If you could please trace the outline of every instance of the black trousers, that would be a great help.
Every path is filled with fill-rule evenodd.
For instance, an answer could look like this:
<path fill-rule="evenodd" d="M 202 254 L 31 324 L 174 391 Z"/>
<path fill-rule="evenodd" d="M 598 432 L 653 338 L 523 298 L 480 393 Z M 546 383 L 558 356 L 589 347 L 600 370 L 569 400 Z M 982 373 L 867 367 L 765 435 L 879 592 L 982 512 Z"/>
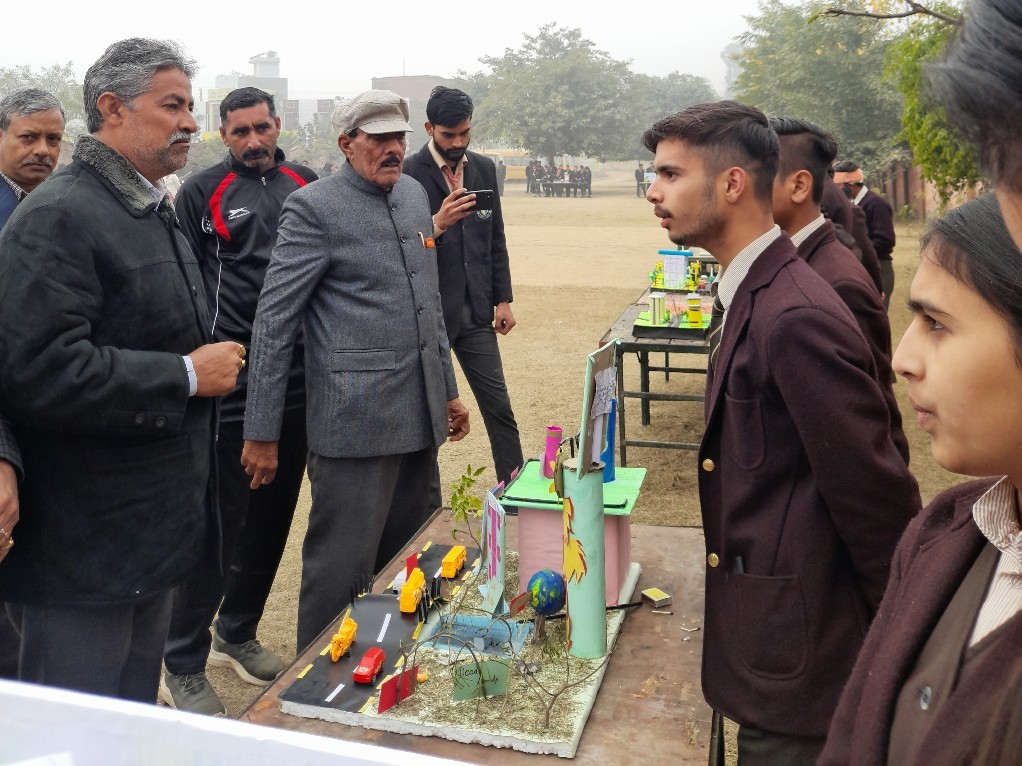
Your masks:
<path fill-rule="evenodd" d="M 801 737 L 768 732 L 749 727 L 741 726 L 738 731 L 737 739 L 738 751 L 738 766 L 813 766 L 821 753 L 826 739 L 825 737 Z"/>
<path fill-rule="evenodd" d="M 3 604 L 0 604 L 0 679 L 16 680 L 18 676 L 18 662 L 20 646 L 20 637 Z"/>
<path fill-rule="evenodd" d="M 210 625 L 220 609 L 215 628 L 223 639 L 231 643 L 243 643 L 254 638 L 286 544 L 305 471 L 307 452 L 305 416 L 304 412 L 288 414 L 284 420 L 278 445 L 278 469 L 274 481 L 255 490 L 249 489 L 250 478 L 240 463 L 243 441 L 242 423 L 222 423 L 217 442 L 218 472 L 218 493 L 222 530 L 222 574 L 213 562 L 178 589 L 164 655 L 167 671 L 179 675 L 199 673 L 205 669 L 211 645 Z"/>
<path fill-rule="evenodd" d="M 466 296 L 462 317 L 462 324 L 456 335 L 450 338 L 450 345 L 474 395 L 488 435 L 497 478 L 507 484 L 514 470 L 523 464 L 523 454 L 519 432 L 505 381 L 496 332 L 491 323 L 478 323 L 474 319 Z"/>
<path fill-rule="evenodd" d="M 884 297 L 883 301 L 885 310 L 889 309 L 890 302 L 895 284 L 895 276 L 892 259 L 881 259 L 879 262 L 881 277 L 884 290 Z"/>
<path fill-rule="evenodd" d="M 22 635 L 19 677 L 23 681 L 140 702 L 155 703 L 158 689 L 164 643 L 170 619 L 173 589 L 129 603 L 86 607 L 70 606 L 7 605 L 12 619 Z"/>
<path fill-rule="evenodd" d="M 331 458 L 309 453 L 308 468 L 312 491 L 312 507 L 302 553 L 303 564 L 297 627 L 297 650 L 300 654 L 352 601 L 356 589 L 379 571 L 404 548 L 435 509 L 430 499 L 430 487 L 437 451 L 432 447 L 410 453 L 363 458 Z"/>

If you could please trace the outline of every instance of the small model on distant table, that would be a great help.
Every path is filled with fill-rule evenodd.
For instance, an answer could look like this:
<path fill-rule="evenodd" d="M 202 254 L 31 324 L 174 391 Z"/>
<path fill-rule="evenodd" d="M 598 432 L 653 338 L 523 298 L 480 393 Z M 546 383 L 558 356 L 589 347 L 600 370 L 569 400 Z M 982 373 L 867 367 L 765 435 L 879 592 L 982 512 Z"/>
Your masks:
<path fill-rule="evenodd" d="M 386 659 L 384 651 L 378 647 L 371 647 L 363 656 L 353 673 L 353 680 L 358 683 L 367 684 L 374 684 L 378 675 L 382 669 Z"/>
<path fill-rule="evenodd" d="M 357 624 L 351 617 L 346 614 L 341 623 L 337 631 L 333 636 L 331 640 L 331 658 L 333 662 L 337 662 L 345 653 L 350 654 L 350 648 L 356 637 L 357 628 Z"/>

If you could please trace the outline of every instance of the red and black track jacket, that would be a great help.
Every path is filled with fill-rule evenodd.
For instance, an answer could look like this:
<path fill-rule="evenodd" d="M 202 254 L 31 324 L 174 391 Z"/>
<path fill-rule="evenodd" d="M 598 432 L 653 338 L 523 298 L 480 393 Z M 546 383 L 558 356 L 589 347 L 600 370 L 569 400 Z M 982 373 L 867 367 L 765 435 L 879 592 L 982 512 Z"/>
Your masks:
<path fill-rule="evenodd" d="M 235 341 L 249 347 L 258 298 L 276 239 L 280 213 L 285 200 L 291 192 L 317 179 L 317 175 L 307 167 L 285 161 L 284 153 L 278 148 L 275 157 L 278 165 L 262 173 L 246 167 L 229 153 L 223 162 L 192 175 L 184 182 L 175 200 L 181 225 L 197 256 L 205 281 L 214 341 Z M 285 410 L 304 408 L 304 350 L 300 340 L 296 346 L 288 383 Z M 221 400 L 221 422 L 243 422 L 247 389 L 247 366 L 239 374 L 237 388 Z"/>

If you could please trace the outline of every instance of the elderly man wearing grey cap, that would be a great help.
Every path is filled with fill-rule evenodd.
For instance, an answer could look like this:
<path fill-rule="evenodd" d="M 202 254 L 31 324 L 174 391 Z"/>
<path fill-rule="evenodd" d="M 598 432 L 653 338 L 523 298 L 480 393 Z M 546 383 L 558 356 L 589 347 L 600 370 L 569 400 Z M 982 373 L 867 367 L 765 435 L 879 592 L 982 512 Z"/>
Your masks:
<path fill-rule="evenodd" d="M 346 161 L 337 173 L 291 193 L 282 210 L 278 234 L 254 321 L 242 460 L 255 488 L 273 481 L 288 370 L 298 331 L 304 327 L 307 389 L 308 471 L 312 487 L 312 505 L 305 544 L 297 630 L 298 651 L 309 645 L 350 602 L 359 579 L 377 572 L 401 550 L 433 510 L 428 503 L 430 479 L 437 449 L 445 439 L 459 440 L 469 432 L 468 413 L 459 399 L 440 302 L 431 217 L 426 194 L 417 182 L 402 174 L 409 114 L 407 101 L 391 91 L 370 90 L 340 105 L 331 117 Z"/>

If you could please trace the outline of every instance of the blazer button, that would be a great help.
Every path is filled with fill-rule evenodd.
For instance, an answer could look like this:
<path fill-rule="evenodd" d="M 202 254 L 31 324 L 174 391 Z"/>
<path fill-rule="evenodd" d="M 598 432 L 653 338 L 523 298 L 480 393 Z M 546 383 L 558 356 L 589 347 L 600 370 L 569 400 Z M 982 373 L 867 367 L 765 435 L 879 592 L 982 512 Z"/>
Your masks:
<path fill-rule="evenodd" d="M 707 472 L 711 472 L 715 470 L 715 462 L 711 459 L 707 458 L 702 461 L 702 466 L 703 470 Z"/>
<path fill-rule="evenodd" d="M 922 711 L 927 711 L 929 708 L 932 701 L 932 689 L 928 686 L 920 688 L 919 699 L 919 706 Z"/>
<path fill-rule="evenodd" d="M 154 425 L 157 429 L 161 429 L 165 427 L 167 423 L 167 419 L 163 416 L 159 416 L 154 420 Z"/>
<path fill-rule="evenodd" d="M 392 211 L 396 211 L 398 206 L 397 207 L 396 203 L 392 203 L 390 206 L 390 210 Z"/>
<path fill-rule="evenodd" d="M 399 238 L 402 243 L 406 243 L 408 239 L 407 236 L 403 235 Z"/>
<path fill-rule="evenodd" d="M 417 272 L 414 270 L 410 270 L 409 272 L 409 276 L 412 277 L 416 276 Z"/>
<path fill-rule="evenodd" d="M 719 564 L 719 556 L 715 553 L 710 553 L 707 557 L 707 562 L 710 567 L 713 568 L 717 567 Z"/>
<path fill-rule="evenodd" d="M 140 426 L 145 423 L 145 416 L 140 413 L 134 416 L 134 424 Z"/>
<path fill-rule="evenodd" d="M 421 350 L 424 351 L 426 350 L 428 345 L 426 342 L 422 342 L 420 346 Z"/>
<path fill-rule="evenodd" d="M 423 306 L 419 306 L 418 308 L 417 306 L 417 312 L 418 314 L 422 314 L 424 312 L 424 308 Z"/>

